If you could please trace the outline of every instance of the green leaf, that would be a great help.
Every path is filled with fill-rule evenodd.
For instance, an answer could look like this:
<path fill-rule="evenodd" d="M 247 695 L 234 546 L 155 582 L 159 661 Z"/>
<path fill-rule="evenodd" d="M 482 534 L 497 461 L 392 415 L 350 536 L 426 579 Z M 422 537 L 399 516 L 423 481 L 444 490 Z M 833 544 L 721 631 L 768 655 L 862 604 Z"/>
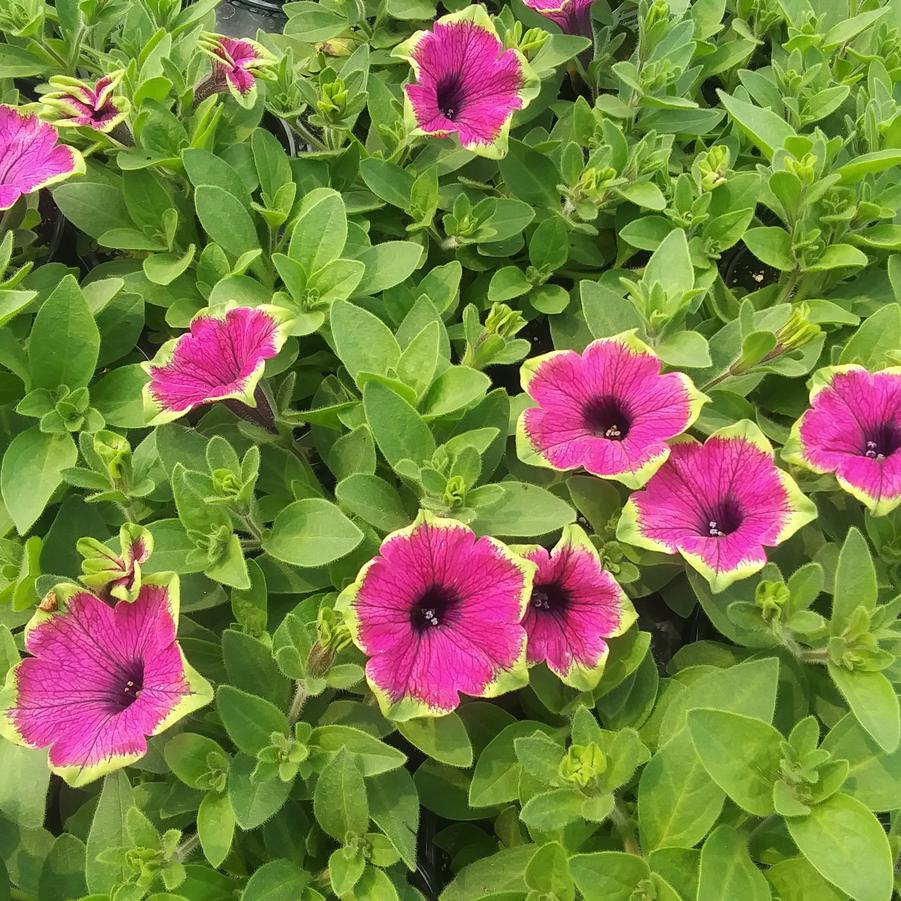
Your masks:
<path fill-rule="evenodd" d="M 230 685 L 247 692 L 267 699 L 280 708 L 286 705 L 291 684 L 280 671 L 272 655 L 272 650 L 270 644 L 248 634 L 232 628 L 222 631 L 222 658 Z"/>
<path fill-rule="evenodd" d="M 264 549 L 274 557 L 287 563 L 303 567 L 316 567 L 328 564 L 345 556 L 357 547 L 363 538 L 363 534 L 357 526 L 343 514 L 337 506 L 321 498 L 307 498 L 290 504 L 282 509 L 275 518 L 271 531 L 262 544 Z"/>
<path fill-rule="evenodd" d="M 94 374 L 100 346 L 100 334 L 87 302 L 74 277 L 67 275 L 41 306 L 34 321 L 28 345 L 29 366 L 32 388 L 56 389 L 61 384 L 71 389 L 88 385 Z"/>
<path fill-rule="evenodd" d="M 437 418 L 470 406 L 483 399 L 491 385 L 489 377 L 483 373 L 467 366 L 454 365 L 449 367 L 434 381 L 424 397 L 422 404 L 423 415 L 429 418 Z"/>
<path fill-rule="evenodd" d="M 411 405 L 385 385 L 377 382 L 368 382 L 363 389 L 363 406 L 373 436 L 379 449 L 389 464 L 395 466 L 400 460 L 407 459 L 420 464 L 431 458 L 436 446 L 434 438 L 427 424 Z"/>
<path fill-rule="evenodd" d="M 283 807 L 291 791 L 292 783 L 276 779 L 256 783 L 251 780 L 251 776 L 257 764 L 256 758 L 243 754 L 238 754 L 231 762 L 228 775 L 228 798 L 234 812 L 236 823 L 244 830 L 255 829 L 273 816 Z"/>
<path fill-rule="evenodd" d="M 579 287 L 583 313 L 592 337 L 597 338 L 609 337 L 630 329 L 642 327 L 642 319 L 630 301 L 608 287 L 593 281 L 584 280 L 579 283 Z"/>
<path fill-rule="evenodd" d="M 422 255 L 422 247 L 414 242 L 402 241 L 389 241 L 365 249 L 356 257 L 366 266 L 362 284 L 367 295 L 375 295 L 384 290 L 399 284 L 409 277 L 418 266 Z"/>
<path fill-rule="evenodd" d="M 697 708 L 688 712 L 688 727 L 696 753 L 713 780 L 738 805 L 756 816 L 765 817 L 773 812 L 772 786 L 780 774 L 781 747 L 782 737 L 776 729 L 761 720 L 721 710 Z"/>
<path fill-rule="evenodd" d="M 413 176 L 400 166 L 390 162 L 373 158 L 361 160 L 360 167 L 360 174 L 369 189 L 380 198 L 396 207 L 405 210 L 409 207 L 414 180 Z"/>
<path fill-rule="evenodd" d="M 526 883 L 532 891 L 543 893 L 545 897 L 552 897 L 558 901 L 574 901 L 575 893 L 568 862 L 568 854 L 559 842 L 551 842 L 542 846 L 529 862 L 525 875 Z"/>
<path fill-rule="evenodd" d="M 322 751 L 328 753 L 337 752 L 343 748 L 353 754 L 362 773 L 366 778 L 394 770 L 403 766 L 407 759 L 404 753 L 362 730 L 351 726 L 334 724 L 317 727 L 313 730 L 309 742 L 310 746 L 316 746 Z"/>
<path fill-rule="evenodd" d="M 317 188 L 304 198 L 299 216 L 292 232 L 288 252 L 289 257 L 299 263 L 309 277 L 340 257 L 347 239 L 347 217 L 344 201 L 338 192 L 329 188 Z"/>
<path fill-rule="evenodd" d="M 898 696 L 891 682 L 882 672 L 871 672 L 860 670 L 848 670 L 829 661 L 828 670 L 831 678 L 845 699 L 858 721 L 886 752 L 895 751 L 901 740 L 901 725 Z"/>
<path fill-rule="evenodd" d="M 892 753 L 886 754 L 859 723 L 853 715 L 849 714 L 837 722 L 823 740 L 822 747 L 827 750 L 837 759 L 846 759 L 850 766 L 844 785 L 848 792 L 872 810 L 877 811 L 894 810 L 901 807 L 901 745 Z"/>
<path fill-rule="evenodd" d="M 724 801 L 724 793 L 711 779 L 695 752 L 688 730 L 683 729 L 654 755 L 642 771 L 638 789 L 638 814 L 642 849 L 649 850 L 666 847 L 691 847 L 703 838 L 718 818 Z"/>
<path fill-rule="evenodd" d="M 694 286 L 694 272 L 685 231 L 677 228 L 666 236 L 652 255 L 645 269 L 642 280 L 647 286 L 657 282 L 661 284 L 669 296 L 674 296 L 690 291 Z"/>
<path fill-rule="evenodd" d="M 237 689 L 230 685 L 220 685 L 216 694 L 216 706 L 226 730 L 237 748 L 248 755 L 254 756 L 264 747 L 270 745 L 272 733 L 286 734 L 288 730 L 288 721 L 284 713 L 267 700 Z"/>
<path fill-rule="evenodd" d="M 775 151 L 783 146 L 787 138 L 795 136 L 795 130 L 783 119 L 771 110 L 758 107 L 734 97 L 718 88 L 717 93 L 730 117 L 758 148 L 762 150 L 768 159 L 772 160 Z"/>
<path fill-rule="evenodd" d="M 321 773 L 315 787 L 313 799 L 315 816 L 322 829 L 334 838 L 343 843 L 349 834 L 360 836 L 367 832 L 369 821 L 369 809 L 365 782 L 353 757 L 346 748 L 341 748 L 329 761 Z"/>
<path fill-rule="evenodd" d="M 656 348 L 659 357 L 669 366 L 687 368 L 706 368 L 712 365 L 708 343 L 705 337 L 696 331 L 683 330 L 664 338 Z"/>
<path fill-rule="evenodd" d="M 841 635 L 857 607 L 863 607 L 870 612 L 876 608 L 878 592 L 877 579 L 874 565 L 867 541 L 858 528 L 850 527 L 840 552 L 836 569 L 830 630 L 833 635 Z"/>
<path fill-rule="evenodd" d="M 125 772 L 119 771 L 104 777 L 99 801 L 92 820 L 86 843 L 86 880 L 89 891 L 100 894 L 107 893 L 117 884 L 129 877 L 129 868 L 125 862 L 112 864 L 99 861 L 98 857 L 104 850 L 126 846 L 129 842 L 126 827 L 127 812 L 135 803 L 131 785 Z"/>
<path fill-rule="evenodd" d="M 369 799 L 371 819 L 388 838 L 410 870 L 415 870 L 417 865 L 416 842 L 420 811 L 418 795 L 412 777 L 406 769 L 399 768 L 367 779 L 367 790 Z"/>
<path fill-rule="evenodd" d="M 23 829 L 37 829 L 44 824 L 50 773 L 47 763 L 46 751 L 27 748 L 3 740 L 0 744 L 0 813 L 4 819 L 10 821 Z"/>
<path fill-rule="evenodd" d="M 433 759 L 452 766 L 465 767 L 471 766 L 473 761 L 473 749 L 464 724 L 457 714 L 452 713 L 441 717 L 426 717 L 409 720 L 398 724 L 399 731 L 410 743 Z"/>
<path fill-rule="evenodd" d="M 501 178 L 514 197 L 535 207 L 554 207 L 560 204 L 560 196 L 557 186 L 563 179 L 549 156 L 541 153 L 516 140 L 510 140 L 507 155 L 498 162 Z"/>
<path fill-rule="evenodd" d="M 885 831 L 873 813 L 857 800 L 840 792 L 814 807 L 808 816 L 787 818 L 786 823 L 791 837 L 809 862 L 830 882 L 857 901 L 887 901 L 892 894 L 893 876 L 893 857 Z"/>
<path fill-rule="evenodd" d="M 227 763 L 227 757 L 221 746 L 214 740 L 202 735 L 186 732 L 172 737 L 166 744 L 163 751 L 166 763 L 179 780 L 193 788 L 206 787 L 204 780 L 210 770 L 210 760 L 221 762 L 224 768 Z"/>
<path fill-rule="evenodd" d="M 5 506 L 19 534 L 24 535 L 39 517 L 62 481 L 62 471 L 75 465 L 78 455 L 75 443 L 69 435 L 45 434 L 36 426 L 17 435 L 7 447 L 0 465 L 0 488 Z"/>
<path fill-rule="evenodd" d="M 204 856 L 213 867 L 219 867 L 228 855 L 233 841 L 235 825 L 235 816 L 227 794 L 221 794 L 211 791 L 204 796 L 200 803 L 197 814 L 197 832 Z"/>
<path fill-rule="evenodd" d="M 84 842 L 70 833 L 63 833 L 55 839 L 41 869 L 38 891 L 38 897 L 45 899 L 57 899 L 80 898 L 88 892 L 85 878 L 86 864 L 86 848 Z M 4 897 L 0 889 L 0 898 Z"/>
<path fill-rule="evenodd" d="M 614 851 L 603 851 L 573 855 L 570 859 L 569 864 L 573 880 L 586 901 L 631 901 L 639 884 L 650 877 L 650 869 L 644 859 L 637 855 Z"/>
<path fill-rule="evenodd" d="M 861 324 L 857 331 L 844 346 L 839 358 L 839 364 L 858 363 L 872 370 L 877 370 L 884 366 L 887 356 L 891 351 L 901 345 L 901 306 L 896 303 L 888 303 L 878 309 Z"/>
<path fill-rule="evenodd" d="M 390 532 L 408 525 L 412 518 L 404 508 L 402 499 L 394 486 L 377 476 L 364 473 L 358 473 L 349 476 L 338 483 L 335 489 L 336 498 L 342 506 L 371 525 L 383 532 Z"/>
<path fill-rule="evenodd" d="M 520 817 L 529 829 L 545 832 L 564 828 L 568 824 L 581 819 L 584 796 L 574 788 L 559 788 L 537 794 L 531 797 L 522 808 Z"/>
<path fill-rule="evenodd" d="M 202 184 L 195 189 L 195 203 L 197 215 L 206 233 L 228 253 L 236 258 L 247 252 L 259 249 L 259 240 L 253 219 L 242 201 L 219 186 Z"/>
<path fill-rule="evenodd" d="M 795 266 L 791 237 L 784 229 L 777 227 L 759 227 L 746 230 L 742 240 L 757 259 L 781 271 L 791 271 Z"/>
<path fill-rule="evenodd" d="M 397 365 L 401 350 L 393 333 L 380 319 L 368 311 L 347 302 L 339 302 L 332 305 L 330 315 L 330 323 L 338 357 L 355 380 L 361 371 L 385 375 Z"/>
<path fill-rule="evenodd" d="M 843 183 L 848 184 L 855 183 L 861 180 L 869 174 L 874 174 L 901 165 L 901 148 L 891 148 L 861 155 L 841 166 L 836 171 Z"/>
<path fill-rule="evenodd" d="M 770 901 L 771 893 L 765 876 L 750 857 L 745 840 L 737 830 L 728 825 L 721 825 L 711 833 L 705 842 L 701 854 L 700 877 L 697 901 L 721 901 L 725 898 L 741 899 L 745 901 Z"/>
<path fill-rule="evenodd" d="M 520 536 L 532 538 L 547 534 L 575 521 L 576 514 L 571 506 L 549 491 L 534 484 L 518 482 L 504 482 L 499 485 L 504 492 L 498 503 L 481 510 L 472 527 L 481 533 L 503 536 Z"/>
<path fill-rule="evenodd" d="M 306 890 L 311 877 L 295 863 L 284 859 L 266 862 L 252 874 L 241 896 L 242 901 L 298 901 L 298 899 L 308 897 Z"/>

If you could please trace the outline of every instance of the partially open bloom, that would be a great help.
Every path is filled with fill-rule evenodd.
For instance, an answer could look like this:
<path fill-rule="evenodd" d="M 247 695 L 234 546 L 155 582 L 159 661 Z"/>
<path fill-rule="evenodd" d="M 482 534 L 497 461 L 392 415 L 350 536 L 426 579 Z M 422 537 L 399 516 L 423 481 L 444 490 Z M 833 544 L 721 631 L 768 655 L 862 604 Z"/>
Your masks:
<path fill-rule="evenodd" d="M 537 565 L 528 607 L 523 623 L 527 636 L 527 664 L 532 665 L 543 662 L 566 684 L 583 691 L 593 691 L 601 678 L 608 651 L 606 639 L 623 634 L 636 619 L 636 615 L 625 593 L 609 572 L 604 570 L 597 551 L 581 528 L 572 524 L 566 527 L 559 542 L 551 552 L 542 547 L 530 548 L 522 555 Z"/>
<path fill-rule="evenodd" d="M 129 103 L 126 98 L 115 93 L 124 73 L 118 71 L 104 76 L 91 84 L 66 76 L 55 76 L 50 79 L 50 84 L 55 90 L 44 95 L 41 99 L 43 117 L 52 120 L 57 127 L 84 127 L 106 133 L 110 132 L 123 121 L 129 109 Z"/>
<path fill-rule="evenodd" d="M 265 361 L 277 355 L 284 341 L 282 325 L 289 316 L 283 308 L 265 305 L 257 307 L 238 307 L 202 311 L 193 319 L 188 332 L 162 346 L 152 362 L 141 364 L 151 377 L 144 389 L 145 414 L 149 425 L 157 425 L 176 419 L 198 406 L 216 401 L 234 399 L 251 408 L 258 406 L 255 390 L 265 368 Z"/>
<path fill-rule="evenodd" d="M 78 586 L 58 586 L 51 604 L 43 604 L 26 629 L 25 648 L 31 654 L 10 671 L 0 699 L 0 732 L 8 739 L 32 748 L 49 748 L 49 766 L 72 786 L 80 786 L 140 759 L 147 751 L 147 737 L 160 733 L 187 714 L 211 701 L 211 686 L 186 663 L 175 637 L 178 608 L 178 577 L 171 575 L 147 578 L 136 600 L 111 606 Z"/>
<path fill-rule="evenodd" d="M 0 210 L 9 209 L 21 197 L 85 171 L 84 161 L 80 153 L 73 148 L 58 143 L 58 134 L 52 126 L 13 107 L 0 104 Z"/>
<path fill-rule="evenodd" d="M 394 50 L 393 55 L 407 60 L 413 68 L 416 81 L 405 86 L 407 116 L 413 133 L 441 137 L 456 134 L 463 147 L 479 155 L 496 158 L 506 153 L 509 128 L 514 112 L 523 108 L 537 95 L 540 85 L 524 56 L 517 49 L 504 49 L 484 6 L 471 6 L 461 11 L 438 19 L 431 30 L 418 32 Z"/>
<path fill-rule="evenodd" d="M 140 591 L 142 583 L 142 565 L 148 561 L 153 549 L 153 536 L 150 531 L 136 524 L 128 522 L 121 526 L 119 536 L 119 554 L 95 538 L 85 537 L 79 539 L 76 546 L 78 551 L 83 557 L 81 581 L 90 588 L 101 591 L 102 595 L 134 602 Z"/>
<path fill-rule="evenodd" d="M 713 433 L 703 445 L 691 438 L 674 443 L 669 459 L 641 491 L 631 495 L 617 527 L 618 540 L 670 554 L 680 553 L 686 561 L 708 579 L 714 593 L 761 569 L 766 563 L 765 547 L 778 545 L 816 517 L 816 509 L 788 474 L 775 466 L 772 446 L 756 425 L 746 420 Z"/>
<path fill-rule="evenodd" d="M 620 481 L 632 489 L 642 486 L 670 455 L 667 440 L 685 431 L 695 420 L 706 397 L 698 392 L 689 378 L 681 373 L 660 374 L 660 361 L 651 349 L 630 332 L 592 342 L 582 354 L 569 350 L 549 353 L 526 361 L 521 370 L 523 388 L 537 405 L 524 410 L 517 428 L 517 450 L 523 462 L 560 470 L 583 468 L 594 475 Z"/>
<path fill-rule="evenodd" d="M 591 17 L 591 7 L 594 0 L 523 0 L 526 6 L 558 25 L 564 33 L 579 35 L 590 38 L 593 36 Z"/>
<path fill-rule="evenodd" d="M 260 44 L 247 38 L 234 38 L 216 34 L 204 34 L 199 41 L 200 48 L 212 58 L 212 71 L 208 80 L 197 87 L 194 101 L 199 102 L 211 93 L 229 92 L 244 106 L 252 106 L 255 101 L 257 79 L 270 77 L 270 71 L 276 62 L 274 57 Z"/>
<path fill-rule="evenodd" d="M 397 720 L 445 714 L 458 706 L 460 693 L 483 697 L 497 695 L 526 684 L 525 633 L 521 623 L 531 588 L 534 565 L 517 556 L 497 540 L 477 536 L 463 524 L 422 513 L 412 525 L 386 537 L 378 556 L 364 567 L 354 584 L 339 599 L 356 644 L 369 658 L 365 675 L 385 714 Z"/>
<path fill-rule="evenodd" d="M 784 459 L 820 474 L 834 473 L 841 487 L 867 506 L 874 516 L 885 515 L 901 504 L 901 368 L 892 368 L 872 374 L 857 364 L 820 369 L 812 378 L 811 406 L 796 423 L 782 453 Z"/>

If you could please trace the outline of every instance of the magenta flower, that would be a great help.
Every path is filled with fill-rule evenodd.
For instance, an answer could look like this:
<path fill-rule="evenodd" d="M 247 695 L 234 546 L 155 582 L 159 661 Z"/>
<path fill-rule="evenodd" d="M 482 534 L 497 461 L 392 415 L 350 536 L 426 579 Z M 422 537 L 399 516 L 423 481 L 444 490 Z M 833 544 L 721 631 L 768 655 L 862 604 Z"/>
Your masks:
<path fill-rule="evenodd" d="M 136 600 L 110 606 L 77 585 L 57 587 L 51 604 L 44 603 L 26 629 L 26 650 L 31 654 L 10 671 L 0 699 L 0 731 L 6 738 L 31 748 L 49 748 L 50 767 L 71 785 L 80 786 L 139 759 L 147 752 L 147 737 L 161 733 L 184 716 L 211 701 L 211 686 L 186 663 L 175 637 L 178 608 L 178 579 L 173 575 L 147 578 Z"/>
<path fill-rule="evenodd" d="M 596 549 L 582 529 L 573 525 L 564 528 L 560 541 L 550 553 L 543 547 L 530 548 L 522 555 L 537 565 L 530 600 L 523 624 L 527 634 L 527 664 L 532 665 L 543 662 L 565 683 L 582 691 L 591 691 L 596 687 L 602 675 L 608 651 L 605 639 L 623 634 L 636 619 L 636 614 L 624 592 L 609 572 L 604 570 Z"/>
<path fill-rule="evenodd" d="M 88 84 L 77 79 L 64 76 L 55 76 L 50 79 L 50 85 L 57 89 L 42 96 L 41 102 L 44 107 L 44 117 L 52 120 L 57 127 L 84 127 L 105 133 L 111 132 L 125 117 L 129 109 L 127 98 L 114 94 L 123 76 L 123 71 L 118 71 L 102 77 L 93 84 Z"/>
<path fill-rule="evenodd" d="M 600 477 L 618 480 L 633 489 L 642 486 L 670 455 L 667 440 L 685 431 L 695 420 L 707 398 L 698 392 L 689 378 L 681 373 L 660 374 L 660 361 L 648 346 L 630 332 L 592 342 L 582 354 L 570 350 L 551 353 L 525 361 L 521 371 L 523 388 L 537 405 L 523 411 L 517 427 L 517 451 L 523 462 L 565 471 L 580 468 Z"/>
<path fill-rule="evenodd" d="M 714 593 L 762 568 L 766 562 L 764 547 L 778 545 L 816 517 L 816 509 L 788 474 L 775 466 L 772 446 L 756 425 L 746 420 L 713 433 L 703 445 L 691 438 L 673 444 L 669 459 L 641 491 L 630 496 L 617 528 L 617 538 L 641 547 L 672 554 L 677 553 L 707 578 Z"/>
<path fill-rule="evenodd" d="M 0 211 L 8 209 L 21 197 L 85 171 L 84 161 L 80 153 L 73 148 L 58 143 L 58 134 L 52 126 L 13 107 L 0 104 Z"/>
<path fill-rule="evenodd" d="M 506 153 L 509 129 L 514 112 L 524 108 L 537 94 L 541 84 L 519 50 L 504 48 L 484 7 L 470 6 L 461 11 L 438 19 L 431 30 L 417 32 L 393 51 L 393 55 L 408 61 L 413 69 L 416 81 L 405 86 L 407 120 L 413 134 L 443 137 L 456 133 L 463 147 L 479 155 L 498 159 Z"/>
<path fill-rule="evenodd" d="M 594 0 L 523 0 L 526 6 L 558 25 L 564 33 L 593 38 L 593 33 L 591 17 L 591 7 Z"/>
<path fill-rule="evenodd" d="M 286 309 L 264 305 L 255 308 L 239 307 L 202 311 L 194 318 L 188 332 L 162 346 L 152 362 L 141 364 L 151 377 L 144 389 L 145 414 L 149 425 L 158 425 L 178 418 L 196 407 L 215 401 L 234 399 L 251 408 L 257 407 L 256 387 L 263 373 L 265 361 L 277 355 L 285 339 L 282 326 L 289 317 Z"/>
<path fill-rule="evenodd" d="M 494 696 L 526 684 L 525 635 L 521 622 L 531 589 L 533 566 L 490 537 L 478 537 L 462 523 L 422 513 L 412 525 L 386 537 L 378 556 L 364 567 L 354 584 L 343 593 L 338 604 L 345 611 L 355 642 L 369 658 L 366 668 L 367 679 L 386 716 L 399 720 L 444 714 L 459 706 L 459 692 L 480 697 Z"/>
<path fill-rule="evenodd" d="M 257 80 L 270 77 L 270 71 L 276 59 L 260 44 L 247 38 L 233 38 L 216 34 L 203 34 L 199 42 L 200 48 L 212 58 L 212 71 L 210 77 L 195 90 L 195 102 L 199 102 L 212 93 L 230 92 L 241 105 L 251 107 L 255 104 Z"/>
<path fill-rule="evenodd" d="M 820 369 L 812 378 L 811 406 L 796 423 L 782 453 L 783 459 L 821 474 L 834 473 L 841 487 L 867 506 L 874 516 L 885 515 L 901 504 L 901 368 L 892 368 L 872 374 L 856 364 Z"/>

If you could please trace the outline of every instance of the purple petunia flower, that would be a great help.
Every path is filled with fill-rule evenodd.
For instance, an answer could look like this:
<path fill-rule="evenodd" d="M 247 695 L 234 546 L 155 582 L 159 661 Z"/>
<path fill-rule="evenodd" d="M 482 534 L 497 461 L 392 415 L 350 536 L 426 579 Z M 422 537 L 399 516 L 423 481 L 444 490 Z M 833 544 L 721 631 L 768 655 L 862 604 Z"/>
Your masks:
<path fill-rule="evenodd" d="M 505 155 L 511 119 L 515 111 L 522 109 L 537 95 L 540 84 L 524 56 L 517 50 L 504 48 L 484 7 L 471 6 L 461 11 L 438 19 L 431 30 L 417 32 L 393 51 L 393 55 L 408 61 L 413 68 L 416 81 L 405 86 L 407 117 L 413 134 L 443 137 L 456 133 L 463 147 L 479 155 L 495 158 Z"/>
<path fill-rule="evenodd" d="M 680 372 L 660 374 L 660 361 L 651 349 L 630 332 L 592 342 L 582 354 L 570 350 L 554 352 L 525 361 L 521 371 L 523 388 L 537 405 L 524 410 L 517 427 L 517 451 L 523 462 L 561 470 L 583 468 L 594 475 L 620 481 L 632 489 L 642 486 L 670 455 L 667 440 L 679 435 L 694 422 L 707 398 L 698 392 L 689 378 Z"/>
<path fill-rule="evenodd" d="M 636 614 L 624 592 L 609 572 L 604 569 L 596 549 L 582 529 L 573 525 L 564 528 L 560 541 L 550 553 L 543 547 L 530 548 L 522 555 L 537 565 L 530 600 L 523 624 L 527 634 L 527 664 L 532 665 L 543 662 L 565 683 L 582 691 L 591 691 L 596 687 L 602 675 L 608 651 L 606 639 L 623 634 L 636 619 Z"/>
<path fill-rule="evenodd" d="M 901 504 L 901 368 L 896 367 L 872 374 L 857 364 L 820 369 L 812 378 L 811 406 L 796 423 L 782 453 L 783 459 L 821 474 L 834 473 L 841 487 L 867 506 L 874 516 L 885 515 Z"/>
<path fill-rule="evenodd" d="M 234 399 L 251 408 L 257 407 L 256 387 L 262 375 L 266 361 L 277 355 L 284 341 L 283 324 L 288 317 L 287 311 L 279 307 L 265 305 L 254 308 L 238 307 L 214 311 L 204 310 L 195 317 L 188 332 L 162 346 L 152 362 L 141 364 L 151 377 L 144 389 L 145 414 L 149 425 L 158 425 L 178 418 L 196 407 L 215 401 Z"/>
<path fill-rule="evenodd" d="M 593 38 L 591 15 L 591 7 L 594 0 L 523 0 L 526 6 L 558 25 L 564 33 L 584 36 L 588 38 Z"/>
<path fill-rule="evenodd" d="M 124 74 L 121 70 L 102 77 L 93 84 L 88 84 L 77 79 L 64 76 L 54 76 L 49 82 L 56 90 L 43 95 L 41 102 L 44 107 L 43 115 L 54 122 L 57 127 L 84 127 L 110 134 L 124 119 L 130 107 L 127 99 L 114 93 Z"/>
<path fill-rule="evenodd" d="M 255 101 L 257 79 L 269 77 L 269 72 L 276 59 L 259 43 L 247 38 L 234 38 L 216 34 L 203 34 L 199 42 L 200 48 L 212 58 L 212 71 L 210 77 L 197 88 L 195 94 L 195 104 L 214 93 L 229 92 L 244 106 L 252 106 Z"/>
<path fill-rule="evenodd" d="M 186 663 L 175 637 L 178 608 L 178 577 L 170 575 L 147 578 L 136 600 L 111 606 L 77 586 L 61 586 L 52 593 L 52 603 L 44 603 L 26 630 L 26 649 L 30 654 L 9 673 L 0 704 L 0 731 L 7 738 L 31 748 L 49 748 L 50 767 L 72 786 L 80 786 L 141 758 L 147 751 L 147 737 L 160 733 L 187 714 L 211 701 L 210 685 Z"/>
<path fill-rule="evenodd" d="M 0 210 L 9 209 L 21 197 L 85 171 L 84 159 L 76 149 L 58 143 L 58 134 L 52 126 L 13 107 L 0 104 Z"/>
<path fill-rule="evenodd" d="M 493 538 L 478 537 L 462 523 L 422 513 L 412 525 L 388 536 L 382 544 L 378 557 L 366 565 L 340 599 L 356 643 L 369 658 L 365 674 L 386 715 L 398 720 L 444 714 L 459 706 L 459 692 L 480 697 L 494 696 L 524 685 L 528 681 L 525 660 L 525 632 L 521 624 L 532 583 L 533 564 L 519 557 Z"/>
<path fill-rule="evenodd" d="M 816 517 L 815 505 L 801 493 L 793 478 L 775 466 L 772 446 L 756 425 L 746 420 L 713 433 L 703 445 L 690 438 L 674 444 L 669 459 L 641 491 L 632 495 L 625 507 L 617 529 L 617 539 L 649 549 L 671 554 L 678 553 L 709 580 L 714 593 L 762 568 L 766 562 L 764 547 L 778 545 Z"/>

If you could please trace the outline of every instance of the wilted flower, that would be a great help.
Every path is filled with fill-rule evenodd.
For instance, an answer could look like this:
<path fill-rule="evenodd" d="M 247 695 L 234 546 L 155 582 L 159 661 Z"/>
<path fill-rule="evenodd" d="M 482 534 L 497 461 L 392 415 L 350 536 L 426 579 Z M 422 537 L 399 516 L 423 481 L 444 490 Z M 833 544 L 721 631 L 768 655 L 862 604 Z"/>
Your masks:
<path fill-rule="evenodd" d="M 816 509 L 788 474 L 775 466 L 772 446 L 756 425 L 746 420 L 713 433 L 703 445 L 691 438 L 674 443 L 669 459 L 641 491 L 632 495 L 623 512 L 616 533 L 620 540 L 663 553 L 680 553 L 688 563 L 707 578 L 714 593 L 761 569 L 766 563 L 765 547 L 778 545 L 816 517 Z"/>
<path fill-rule="evenodd" d="M 13 107 L 0 104 L 0 210 L 9 209 L 21 197 L 85 171 L 84 159 L 76 149 L 58 143 L 58 134 L 52 126 Z"/>
<path fill-rule="evenodd" d="M 216 34 L 203 34 L 199 41 L 200 48 L 212 58 L 212 71 L 210 77 L 198 86 L 195 92 L 195 104 L 214 93 L 230 92 L 241 105 L 249 107 L 255 102 L 257 79 L 271 77 L 270 71 L 277 61 L 260 43 L 246 38 L 233 38 Z"/>
<path fill-rule="evenodd" d="M 43 117 L 52 121 L 58 127 L 84 127 L 106 133 L 112 132 L 124 119 L 130 107 L 127 98 L 114 94 L 124 74 L 121 70 L 102 77 L 92 84 L 66 76 L 53 76 L 49 83 L 55 90 L 44 95 L 41 99 Z"/>
<path fill-rule="evenodd" d="M 558 25 L 564 33 L 584 36 L 589 38 L 593 37 L 591 14 L 591 7 L 594 0 L 524 0 L 526 6 Z"/>
<path fill-rule="evenodd" d="M 175 637 L 178 608 L 178 581 L 176 575 L 147 578 L 136 600 L 109 606 L 91 593 L 73 586 L 55 590 L 55 603 L 43 605 L 26 629 L 26 650 L 31 654 L 10 671 L 0 702 L 0 731 L 6 738 L 31 748 L 49 747 L 50 767 L 71 785 L 80 786 L 139 759 L 147 752 L 147 736 L 159 734 L 184 716 L 211 701 L 212 694 L 209 684 L 186 663 Z"/>
<path fill-rule="evenodd" d="M 857 364 L 820 369 L 812 378 L 811 406 L 796 423 L 782 453 L 784 459 L 818 473 L 834 473 L 841 487 L 867 506 L 874 516 L 885 515 L 901 504 L 901 368 L 892 368 L 872 374 Z"/>
<path fill-rule="evenodd" d="M 681 373 L 660 374 L 660 361 L 651 349 L 630 332 L 592 342 L 582 354 L 570 350 L 554 352 L 528 360 L 522 367 L 522 386 L 536 405 L 523 411 L 517 429 L 517 451 L 524 462 L 560 470 L 583 468 L 594 475 L 617 480 L 634 489 L 644 484 L 669 456 L 668 440 L 683 432 L 694 422 L 706 397 L 698 392 L 689 378 Z"/>
<path fill-rule="evenodd" d="M 521 686 L 526 683 L 525 634 L 521 622 L 531 587 L 534 564 L 521 559 L 497 540 L 477 536 L 461 523 L 422 513 L 412 525 L 386 537 L 376 558 L 364 567 L 354 584 L 345 591 L 338 603 L 347 614 L 354 641 L 369 658 L 365 674 L 386 715 L 398 720 L 444 714 L 459 706 L 459 692 L 481 697 L 494 696 Z"/>
<path fill-rule="evenodd" d="M 214 311 L 204 310 L 195 317 L 188 332 L 162 346 L 152 362 L 141 364 L 151 377 L 144 390 L 145 412 L 149 425 L 157 425 L 176 419 L 198 406 L 216 401 L 233 399 L 253 409 L 257 404 L 255 390 L 265 368 L 265 361 L 277 355 L 284 341 L 282 326 L 288 315 L 285 309 L 265 305 L 254 308 L 239 307 Z"/>
<path fill-rule="evenodd" d="M 624 592 L 609 572 L 604 570 L 596 550 L 582 529 L 573 525 L 565 528 L 558 544 L 550 553 L 543 547 L 531 548 L 522 555 L 537 565 L 529 604 L 523 623 L 527 636 L 527 661 L 530 665 L 543 662 L 567 684 L 583 691 L 591 691 L 601 678 L 608 651 L 606 639 L 623 634 L 635 620 L 636 615 Z"/>
<path fill-rule="evenodd" d="M 511 119 L 515 111 L 523 108 L 537 95 L 540 85 L 522 53 L 515 49 L 504 49 L 484 6 L 471 6 L 461 11 L 438 19 L 431 30 L 418 32 L 394 50 L 393 55 L 409 61 L 417 80 L 405 86 L 408 116 L 413 133 L 442 137 L 457 134 L 462 145 L 476 154 L 496 158 L 505 155 Z"/>

